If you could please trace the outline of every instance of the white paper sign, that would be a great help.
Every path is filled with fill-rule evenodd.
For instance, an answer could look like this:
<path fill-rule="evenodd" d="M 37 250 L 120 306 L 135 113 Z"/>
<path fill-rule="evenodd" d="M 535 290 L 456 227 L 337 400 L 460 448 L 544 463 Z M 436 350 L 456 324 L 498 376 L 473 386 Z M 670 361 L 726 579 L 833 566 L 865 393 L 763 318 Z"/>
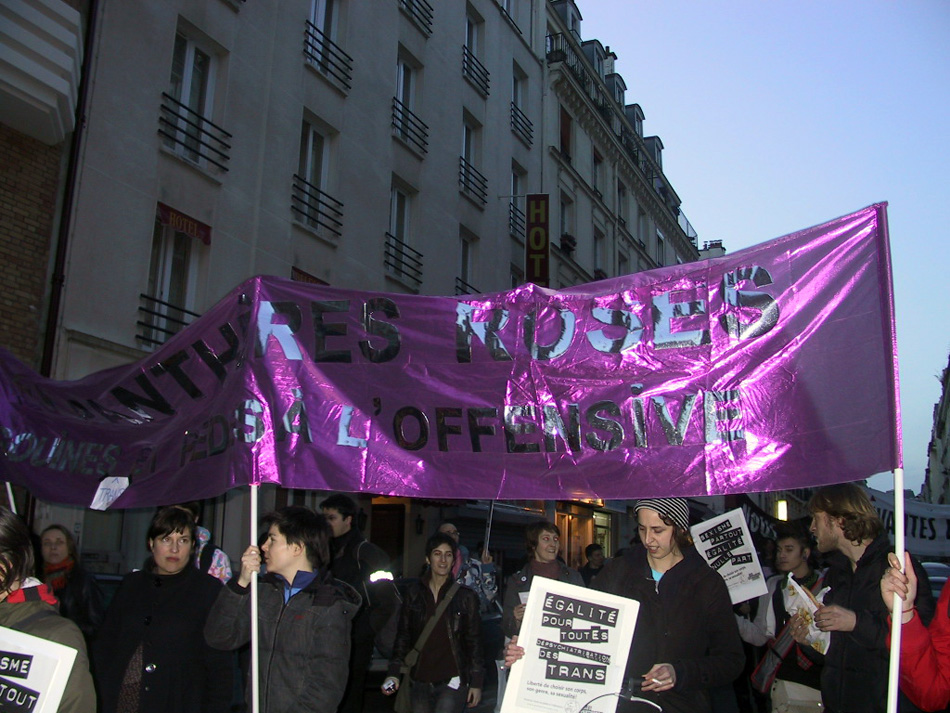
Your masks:
<path fill-rule="evenodd" d="M 0 626 L 0 710 L 4 713 L 56 713 L 77 653 L 73 648 Z"/>
<path fill-rule="evenodd" d="M 534 576 L 517 644 L 525 648 L 525 657 L 513 665 L 509 674 L 501 713 L 576 713 L 583 708 L 591 713 L 614 713 L 625 678 L 625 669 L 640 606 L 637 601 L 541 577 Z"/>
<path fill-rule="evenodd" d="M 721 575 L 727 585 L 732 603 L 739 603 L 768 593 L 765 580 L 745 517 L 741 509 L 735 509 L 722 515 L 703 522 L 690 528 L 698 552 L 702 555 L 709 565 Z"/>

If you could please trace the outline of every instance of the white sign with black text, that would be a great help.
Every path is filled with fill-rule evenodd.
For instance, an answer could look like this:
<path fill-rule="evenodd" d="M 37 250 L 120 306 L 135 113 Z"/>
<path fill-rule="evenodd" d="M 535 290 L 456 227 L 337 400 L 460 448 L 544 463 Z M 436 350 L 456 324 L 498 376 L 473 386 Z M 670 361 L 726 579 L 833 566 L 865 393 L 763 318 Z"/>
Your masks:
<path fill-rule="evenodd" d="M 691 532 L 697 550 L 711 567 L 721 575 L 727 585 L 732 603 L 736 604 L 766 594 L 767 590 L 765 580 L 745 517 L 741 509 L 736 509 L 693 526 Z"/>
<path fill-rule="evenodd" d="M 77 653 L 73 648 L 0 626 L 0 713 L 56 713 Z"/>
<path fill-rule="evenodd" d="M 626 664 L 640 606 L 637 601 L 541 577 L 533 577 L 518 641 L 525 650 L 525 657 L 511 667 L 501 713 L 576 713 L 584 709 L 585 713 L 613 713 L 616 709 L 624 682 Z"/>

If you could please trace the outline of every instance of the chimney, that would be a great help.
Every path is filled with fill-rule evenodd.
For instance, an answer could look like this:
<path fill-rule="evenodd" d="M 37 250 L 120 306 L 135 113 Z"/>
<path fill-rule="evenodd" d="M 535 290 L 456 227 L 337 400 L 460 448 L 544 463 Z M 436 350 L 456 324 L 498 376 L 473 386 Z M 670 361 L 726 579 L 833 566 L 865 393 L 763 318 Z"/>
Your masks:
<path fill-rule="evenodd" d="M 615 73 L 615 63 L 617 59 L 617 55 L 611 51 L 609 46 L 606 46 L 605 50 L 606 56 L 604 62 L 604 72 L 605 76 Z"/>

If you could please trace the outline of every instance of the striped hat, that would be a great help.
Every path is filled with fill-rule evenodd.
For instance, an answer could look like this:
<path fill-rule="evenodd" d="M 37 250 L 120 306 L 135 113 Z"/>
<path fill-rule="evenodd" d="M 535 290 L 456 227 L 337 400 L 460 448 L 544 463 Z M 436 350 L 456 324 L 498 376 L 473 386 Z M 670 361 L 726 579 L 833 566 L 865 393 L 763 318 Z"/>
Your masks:
<path fill-rule="evenodd" d="M 635 513 L 642 509 L 650 509 L 670 519 L 675 525 L 688 532 L 689 530 L 689 510 L 687 502 L 684 498 L 664 498 L 660 499 L 643 499 L 638 501 L 635 507 Z"/>

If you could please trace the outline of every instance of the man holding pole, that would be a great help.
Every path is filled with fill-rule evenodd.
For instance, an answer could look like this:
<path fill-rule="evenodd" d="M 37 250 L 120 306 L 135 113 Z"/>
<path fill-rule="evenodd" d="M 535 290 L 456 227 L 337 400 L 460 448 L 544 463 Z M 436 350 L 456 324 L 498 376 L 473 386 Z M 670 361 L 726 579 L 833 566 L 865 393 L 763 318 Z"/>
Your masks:
<path fill-rule="evenodd" d="M 830 589 L 814 616 L 816 628 L 831 633 L 831 642 L 824 657 L 807 646 L 803 647 L 809 656 L 822 658 L 821 692 L 826 713 L 885 713 L 888 682 L 887 611 L 880 593 L 880 582 L 887 570 L 890 544 L 881 521 L 865 491 L 852 482 L 823 487 L 815 492 L 808 504 L 812 517 L 811 532 L 815 535 L 818 551 L 829 554 L 825 583 Z M 919 589 L 916 603 L 921 619 L 928 623 L 935 612 L 935 603 L 928 585 Z M 801 644 L 807 644 L 807 624 L 799 614 L 790 621 L 794 639 Z M 915 562 L 918 577 L 927 581 L 924 570 Z"/>
<path fill-rule="evenodd" d="M 258 580 L 259 611 L 260 695 L 262 713 L 324 713 L 335 710 L 342 697 L 347 678 L 351 620 L 360 607 L 361 599 L 355 590 L 332 577 L 328 567 L 330 530 L 325 518 L 306 508 L 292 506 L 281 509 L 263 518 L 269 534 L 261 547 L 249 546 L 242 556 L 240 574 L 224 587 L 207 619 L 205 637 L 211 647 L 228 650 L 238 648 L 249 641 L 251 635 L 250 586 L 253 573 L 260 573 L 262 558 L 268 569 Z"/>

